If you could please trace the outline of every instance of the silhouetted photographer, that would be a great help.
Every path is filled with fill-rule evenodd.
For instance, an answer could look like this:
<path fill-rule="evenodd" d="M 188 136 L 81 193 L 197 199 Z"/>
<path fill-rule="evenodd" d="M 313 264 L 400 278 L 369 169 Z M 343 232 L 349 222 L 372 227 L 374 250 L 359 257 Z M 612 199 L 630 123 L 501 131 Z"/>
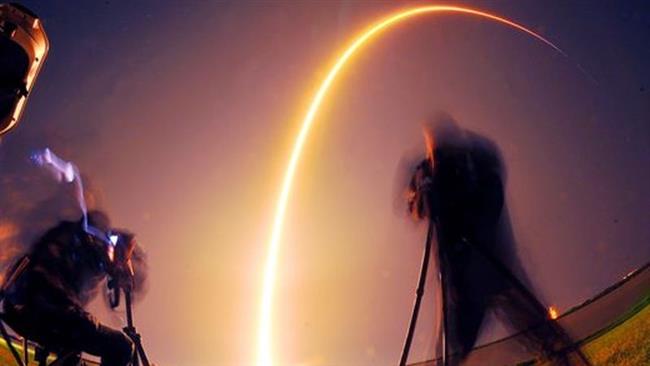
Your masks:
<path fill-rule="evenodd" d="M 5 285 L 4 320 L 19 334 L 34 341 L 47 350 L 64 357 L 62 365 L 77 365 L 81 352 L 99 356 L 103 366 L 125 366 L 131 363 L 134 355 L 134 343 L 132 336 L 101 324 L 84 308 L 100 288 L 105 278 L 113 289 L 120 289 L 129 295 L 143 282 L 142 276 L 135 282 L 135 274 L 142 263 L 143 257 L 132 234 L 112 229 L 106 214 L 97 211 L 89 213 L 87 221 L 70 222 L 64 221 L 48 231 L 35 243 L 28 254 L 24 257 L 9 271 Z"/>
<path fill-rule="evenodd" d="M 428 156 L 417 165 L 410 181 L 407 194 L 409 212 L 416 220 L 428 220 L 430 226 L 427 247 L 428 251 L 435 231 L 442 295 L 442 340 L 443 364 L 458 365 L 465 359 L 474 346 L 487 311 L 493 308 L 501 320 L 514 331 L 524 333 L 518 338 L 531 351 L 554 365 L 589 365 L 586 359 L 559 325 L 549 318 L 546 308 L 530 290 L 516 255 L 516 247 L 511 230 L 504 192 L 504 167 L 496 144 L 483 137 L 460 128 L 451 119 L 446 121 L 427 133 Z M 410 328 L 402 363 L 406 361 L 412 333 Z M 420 298 L 427 269 L 423 267 L 424 273 L 417 291 Z M 414 310 L 412 325 L 417 318 L 418 298 Z M 428 252 L 425 251 L 424 263 L 428 263 Z"/>

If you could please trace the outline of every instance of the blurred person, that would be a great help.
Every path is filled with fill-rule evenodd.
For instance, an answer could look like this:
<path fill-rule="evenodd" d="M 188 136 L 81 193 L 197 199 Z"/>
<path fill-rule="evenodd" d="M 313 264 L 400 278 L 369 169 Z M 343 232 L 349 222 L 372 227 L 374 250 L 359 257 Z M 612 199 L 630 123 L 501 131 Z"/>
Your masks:
<path fill-rule="evenodd" d="M 11 283 L 5 284 L 4 319 L 17 333 L 40 344 L 43 348 L 61 355 L 70 355 L 63 361 L 63 365 L 78 365 L 81 352 L 101 357 L 101 366 L 125 366 L 131 363 L 134 350 L 133 341 L 123 332 L 103 325 L 84 308 L 96 294 L 104 280 L 109 279 L 108 284 L 135 291 L 143 281 L 142 274 L 134 281 L 134 271 L 143 266 L 141 252 L 132 234 L 112 229 L 108 217 L 100 211 L 91 211 L 86 218 L 76 222 L 64 221 L 49 230 L 34 244 L 29 252 L 11 268 L 6 278 L 11 279 Z"/>
<path fill-rule="evenodd" d="M 498 317 L 515 332 L 524 331 L 517 339 L 541 359 L 549 361 L 554 365 L 589 365 L 588 361 L 558 324 L 549 318 L 545 307 L 529 289 L 528 281 L 516 254 L 516 246 L 511 229 L 504 191 L 505 172 L 499 150 L 493 142 L 479 135 L 462 129 L 451 118 L 445 118 L 434 129 L 426 132 L 428 155 L 415 168 L 407 190 L 408 211 L 417 220 L 428 220 L 434 226 L 438 245 L 438 261 L 441 274 L 444 344 L 448 364 L 457 365 L 464 361 L 474 346 L 487 311 L 495 308 Z"/>

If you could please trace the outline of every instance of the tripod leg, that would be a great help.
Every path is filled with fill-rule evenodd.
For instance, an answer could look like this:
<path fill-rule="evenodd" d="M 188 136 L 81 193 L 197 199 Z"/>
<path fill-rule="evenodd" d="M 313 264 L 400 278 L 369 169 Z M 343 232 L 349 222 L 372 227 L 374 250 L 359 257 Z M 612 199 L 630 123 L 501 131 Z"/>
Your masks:
<path fill-rule="evenodd" d="M 433 228 L 433 223 L 430 223 L 429 226 L 422 261 L 420 274 L 416 291 L 416 297 L 414 303 L 411 317 L 408 330 L 400 360 L 399 366 L 406 366 L 417 320 L 426 282 L 427 268 L 428 270 Z"/>
<path fill-rule="evenodd" d="M 127 326 L 124 331 L 132 340 L 135 346 L 135 351 L 133 357 L 133 366 L 139 366 L 141 360 L 143 365 L 144 366 L 151 366 L 142 345 L 141 338 L 134 326 L 133 320 L 132 303 L 131 292 L 127 290 L 124 291 L 125 298 L 125 302 L 127 317 Z"/>
<path fill-rule="evenodd" d="M 129 337 L 133 342 L 135 350 L 133 356 L 132 366 L 139 366 L 141 362 L 142 366 L 150 366 L 150 364 L 147 356 L 141 341 L 141 337 L 133 327 L 125 327 L 124 331 Z"/>
<path fill-rule="evenodd" d="M 528 288 L 497 258 L 491 253 L 476 245 L 472 247 L 487 260 L 505 278 L 509 281 L 515 291 L 539 314 L 543 314 L 546 319 L 546 308 Z M 590 362 L 584 353 L 575 345 L 573 340 L 562 326 L 553 320 L 546 320 L 547 324 L 558 337 L 578 358 L 582 365 L 591 366 Z"/>
<path fill-rule="evenodd" d="M 136 351 L 139 356 L 139 359 L 143 361 L 142 362 L 143 366 L 149 366 L 150 364 L 147 357 L 141 342 L 139 340 L 136 346 Z"/>
<path fill-rule="evenodd" d="M 20 356 L 18 352 L 15 348 L 13 344 L 12 340 L 7 331 L 1 319 L 0 321 L 0 333 L 5 341 L 8 348 L 15 359 L 17 365 L 23 365 L 23 363 Z"/>
<path fill-rule="evenodd" d="M 49 351 L 39 346 L 36 346 L 35 351 L 35 360 L 38 364 L 40 366 L 47 366 L 47 359 L 49 355 Z"/>
<path fill-rule="evenodd" d="M 29 343 L 27 339 L 28 338 L 23 338 L 23 349 L 24 365 L 28 365 L 29 363 Z"/>
<path fill-rule="evenodd" d="M 450 349 L 448 335 L 449 325 L 447 299 L 448 301 L 448 292 L 447 283 L 448 277 L 445 272 L 446 270 L 445 260 L 443 256 L 444 255 L 439 249 L 439 272 L 438 272 L 441 289 L 441 306 L 442 328 L 442 360 L 443 366 L 448 366 L 449 364 Z"/>

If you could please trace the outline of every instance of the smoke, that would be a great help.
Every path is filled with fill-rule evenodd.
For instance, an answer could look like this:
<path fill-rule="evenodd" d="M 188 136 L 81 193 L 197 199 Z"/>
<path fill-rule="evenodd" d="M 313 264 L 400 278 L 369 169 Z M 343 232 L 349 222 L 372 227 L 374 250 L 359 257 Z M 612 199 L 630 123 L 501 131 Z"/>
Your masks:
<path fill-rule="evenodd" d="M 0 179 L 0 268 L 4 269 L 16 258 L 29 250 L 32 243 L 36 241 L 42 234 L 62 220 L 75 221 L 85 214 L 79 203 L 79 197 L 83 198 L 84 204 L 93 207 L 97 205 L 99 200 L 99 193 L 93 189 L 86 176 L 86 189 L 81 191 L 76 183 L 65 180 L 60 184 L 51 178 L 52 171 L 47 171 L 41 168 L 26 156 L 16 159 L 11 156 L 4 155 L 0 160 L 2 171 Z"/>
<path fill-rule="evenodd" d="M 43 168 L 51 173 L 56 181 L 60 183 L 70 183 L 74 184 L 76 199 L 82 214 L 83 226 L 85 230 L 88 230 L 88 219 L 87 215 L 88 211 L 84 196 L 83 182 L 78 167 L 71 162 L 66 161 L 60 158 L 47 147 L 43 150 L 34 152 L 31 157 L 35 164 Z"/>

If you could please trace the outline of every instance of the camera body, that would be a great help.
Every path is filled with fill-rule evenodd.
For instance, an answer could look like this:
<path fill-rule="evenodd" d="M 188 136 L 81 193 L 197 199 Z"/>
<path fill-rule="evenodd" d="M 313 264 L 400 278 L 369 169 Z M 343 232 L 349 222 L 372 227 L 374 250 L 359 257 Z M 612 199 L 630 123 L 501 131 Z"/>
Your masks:
<path fill-rule="evenodd" d="M 112 308 L 116 308 L 120 303 L 120 291 L 131 291 L 133 287 L 133 283 L 134 271 L 131 259 L 132 254 L 135 248 L 136 243 L 134 239 L 134 235 L 124 231 L 113 230 L 108 234 L 107 253 L 110 263 L 108 270 L 109 278 L 107 284 L 109 292 L 109 303 Z"/>

